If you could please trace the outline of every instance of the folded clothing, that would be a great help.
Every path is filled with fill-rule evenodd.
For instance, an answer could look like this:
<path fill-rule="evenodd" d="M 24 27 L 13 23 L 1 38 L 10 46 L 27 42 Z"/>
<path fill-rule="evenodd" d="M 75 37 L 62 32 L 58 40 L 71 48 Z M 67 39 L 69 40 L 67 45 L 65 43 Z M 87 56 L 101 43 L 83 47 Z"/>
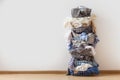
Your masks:
<path fill-rule="evenodd" d="M 82 50 L 78 49 L 79 50 L 75 49 L 71 51 L 70 50 L 70 54 L 71 54 L 73 58 L 80 60 L 93 61 L 94 59 L 94 55 L 93 57 L 92 50 L 90 49 L 82 49 L 84 50 L 80 49 Z"/>
<path fill-rule="evenodd" d="M 95 67 L 99 67 L 99 65 L 94 59 L 91 61 L 83 60 L 77 59 L 72 57 L 69 62 L 68 67 L 70 70 L 75 70 L 77 67 L 82 65 L 83 64 L 88 64 Z"/>
<path fill-rule="evenodd" d="M 93 66 L 92 65 L 87 63 L 81 63 L 81 65 L 77 66 L 75 69 L 75 71 L 85 71 L 89 68 Z"/>
<path fill-rule="evenodd" d="M 79 71 L 75 73 L 74 70 L 72 70 L 68 68 L 67 75 L 82 76 L 87 76 L 98 75 L 99 74 L 99 70 L 98 67 L 94 67 L 96 66 L 88 68 L 86 71 Z"/>
<path fill-rule="evenodd" d="M 85 71 L 79 71 L 76 73 L 74 73 L 74 76 L 85 76 L 98 75 L 99 74 L 99 70 L 98 67 L 91 67 L 89 68 Z"/>
<path fill-rule="evenodd" d="M 84 27 L 83 26 L 76 28 L 72 28 L 72 31 L 77 34 L 81 34 L 83 32 L 88 33 L 86 34 L 91 33 L 94 31 L 92 31 L 92 27 L 90 26 Z"/>
<path fill-rule="evenodd" d="M 94 60 L 95 61 L 90 61 L 82 60 L 74 59 L 74 62 L 73 63 L 75 67 L 80 66 L 83 62 L 85 64 L 89 64 L 95 67 L 99 67 L 98 63 Z"/>
<path fill-rule="evenodd" d="M 71 10 L 71 14 L 73 18 L 77 18 L 84 17 L 91 16 L 91 9 L 83 6 L 79 6 L 81 7 L 74 8 Z"/>

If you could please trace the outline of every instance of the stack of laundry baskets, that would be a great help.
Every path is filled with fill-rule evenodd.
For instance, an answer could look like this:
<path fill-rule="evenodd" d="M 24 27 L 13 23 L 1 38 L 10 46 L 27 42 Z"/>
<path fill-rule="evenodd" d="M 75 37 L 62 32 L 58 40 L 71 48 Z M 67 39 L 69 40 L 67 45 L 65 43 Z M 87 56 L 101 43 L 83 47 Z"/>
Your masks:
<path fill-rule="evenodd" d="M 67 47 L 70 54 L 71 54 L 71 58 L 69 62 L 68 71 L 67 75 L 82 76 L 86 76 L 95 75 L 99 74 L 99 70 L 98 68 L 99 66 L 97 62 L 95 61 L 94 56 L 96 54 L 95 49 L 95 47 L 97 43 L 99 40 L 96 34 L 96 29 L 93 23 L 93 21 L 95 18 L 95 16 L 91 15 L 91 9 L 88 8 L 83 6 L 79 6 L 81 7 L 74 8 L 71 10 L 72 18 L 68 19 L 65 23 L 65 27 L 69 27 L 69 28 L 66 34 L 67 43 Z"/>

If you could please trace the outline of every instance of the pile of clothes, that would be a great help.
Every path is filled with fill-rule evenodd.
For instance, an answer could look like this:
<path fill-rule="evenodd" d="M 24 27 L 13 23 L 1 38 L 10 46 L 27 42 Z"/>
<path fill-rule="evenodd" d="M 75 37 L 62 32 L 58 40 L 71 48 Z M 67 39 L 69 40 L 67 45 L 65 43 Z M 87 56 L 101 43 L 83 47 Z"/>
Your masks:
<path fill-rule="evenodd" d="M 84 76 L 94 75 L 99 74 L 99 70 L 98 68 L 99 66 L 97 62 L 95 61 L 94 56 L 96 54 L 95 49 L 96 44 L 100 41 L 99 40 L 96 34 L 96 29 L 94 25 L 93 21 L 95 18 L 95 16 L 93 15 L 91 15 L 91 9 L 88 8 L 83 6 L 79 6 L 81 7 L 73 8 L 71 11 L 72 18 L 69 18 L 65 23 L 65 27 L 68 27 L 69 28 L 66 34 L 66 41 L 68 50 L 71 55 L 71 58 L 69 62 L 68 68 L 67 75 Z"/>

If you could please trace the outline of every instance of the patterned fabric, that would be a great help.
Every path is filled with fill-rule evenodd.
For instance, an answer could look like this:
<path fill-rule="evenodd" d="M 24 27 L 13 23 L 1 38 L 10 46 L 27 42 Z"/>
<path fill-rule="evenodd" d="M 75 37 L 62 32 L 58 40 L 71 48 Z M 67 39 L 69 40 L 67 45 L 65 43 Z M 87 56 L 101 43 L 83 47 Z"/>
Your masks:
<path fill-rule="evenodd" d="M 68 68 L 71 70 L 74 70 L 75 67 L 74 62 L 75 58 L 72 57 L 69 62 L 68 64 Z"/>
<path fill-rule="evenodd" d="M 79 71 L 75 74 L 73 75 L 76 76 L 88 76 L 95 75 L 99 74 L 99 70 L 98 67 L 91 67 L 86 70 L 88 71 Z"/>
<path fill-rule="evenodd" d="M 93 61 L 94 59 L 94 57 L 93 57 L 91 49 L 87 49 L 79 50 L 79 47 L 77 51 L 76 49 L 72 51 L 71 52 L 72 57 L 76 58 L 76 59 L 80 60 Z"/>
<path fill-rule="evenodd" d="M 98 67 L 99 66 L 95 61 L 94 59 L 94 61 L 90 61 L 82 60 L 75 59 L 74 61 L 74 65 L 75 67 L 79 66 L 83 63 L 89 64 L 93 66 Z"/>
<path fill-rule="evenodd" d="M 95 34 L 91 33 L 88 34 L 87 44 L 96 44 L 94 43 L 95 39 Z"/>
<path fill-rule="evenodd" d="M 79 71 L 76 73 L 75 74 L 74 70 L 70 70 L 68 67 L 68 71 L 67 75 L 80 76 L 88 76 L 95 75 L 99 74 L 99 70 L 98 67 L 94 67 L 96 66 L 88 68 L 86 71 Z"/>

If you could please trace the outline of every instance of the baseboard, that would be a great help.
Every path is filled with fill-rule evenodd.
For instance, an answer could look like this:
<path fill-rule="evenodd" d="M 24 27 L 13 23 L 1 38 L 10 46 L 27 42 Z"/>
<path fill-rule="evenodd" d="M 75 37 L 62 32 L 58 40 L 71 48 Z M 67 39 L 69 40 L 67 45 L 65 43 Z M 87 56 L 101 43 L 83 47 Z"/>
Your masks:
<path fill-rule="evenodd" d="M 66 71 L 58 71 L 60 70 L 54 71 L 55 70 L 51 71 L 47 70 L 49 71 L 0 71 L 0 74 L 66 74 L 68 72 Z"/>
<path fill-rule="evenodd" d="M 111 74 L 120 74 L 120 70 L 100 70 L 101 75 L 102 74 L 104 73 Z"/>
<path fill-rule="evenodd" d="M 0 74 L 66 74 L 68 72 L 66 71 L 62 71 L 56 70 L 58 71 L 0 71 Z M 120 74 L 120 70 L 100 70 L 100 73 L 102 74 L 106 73 L 104 74 Z"/>

